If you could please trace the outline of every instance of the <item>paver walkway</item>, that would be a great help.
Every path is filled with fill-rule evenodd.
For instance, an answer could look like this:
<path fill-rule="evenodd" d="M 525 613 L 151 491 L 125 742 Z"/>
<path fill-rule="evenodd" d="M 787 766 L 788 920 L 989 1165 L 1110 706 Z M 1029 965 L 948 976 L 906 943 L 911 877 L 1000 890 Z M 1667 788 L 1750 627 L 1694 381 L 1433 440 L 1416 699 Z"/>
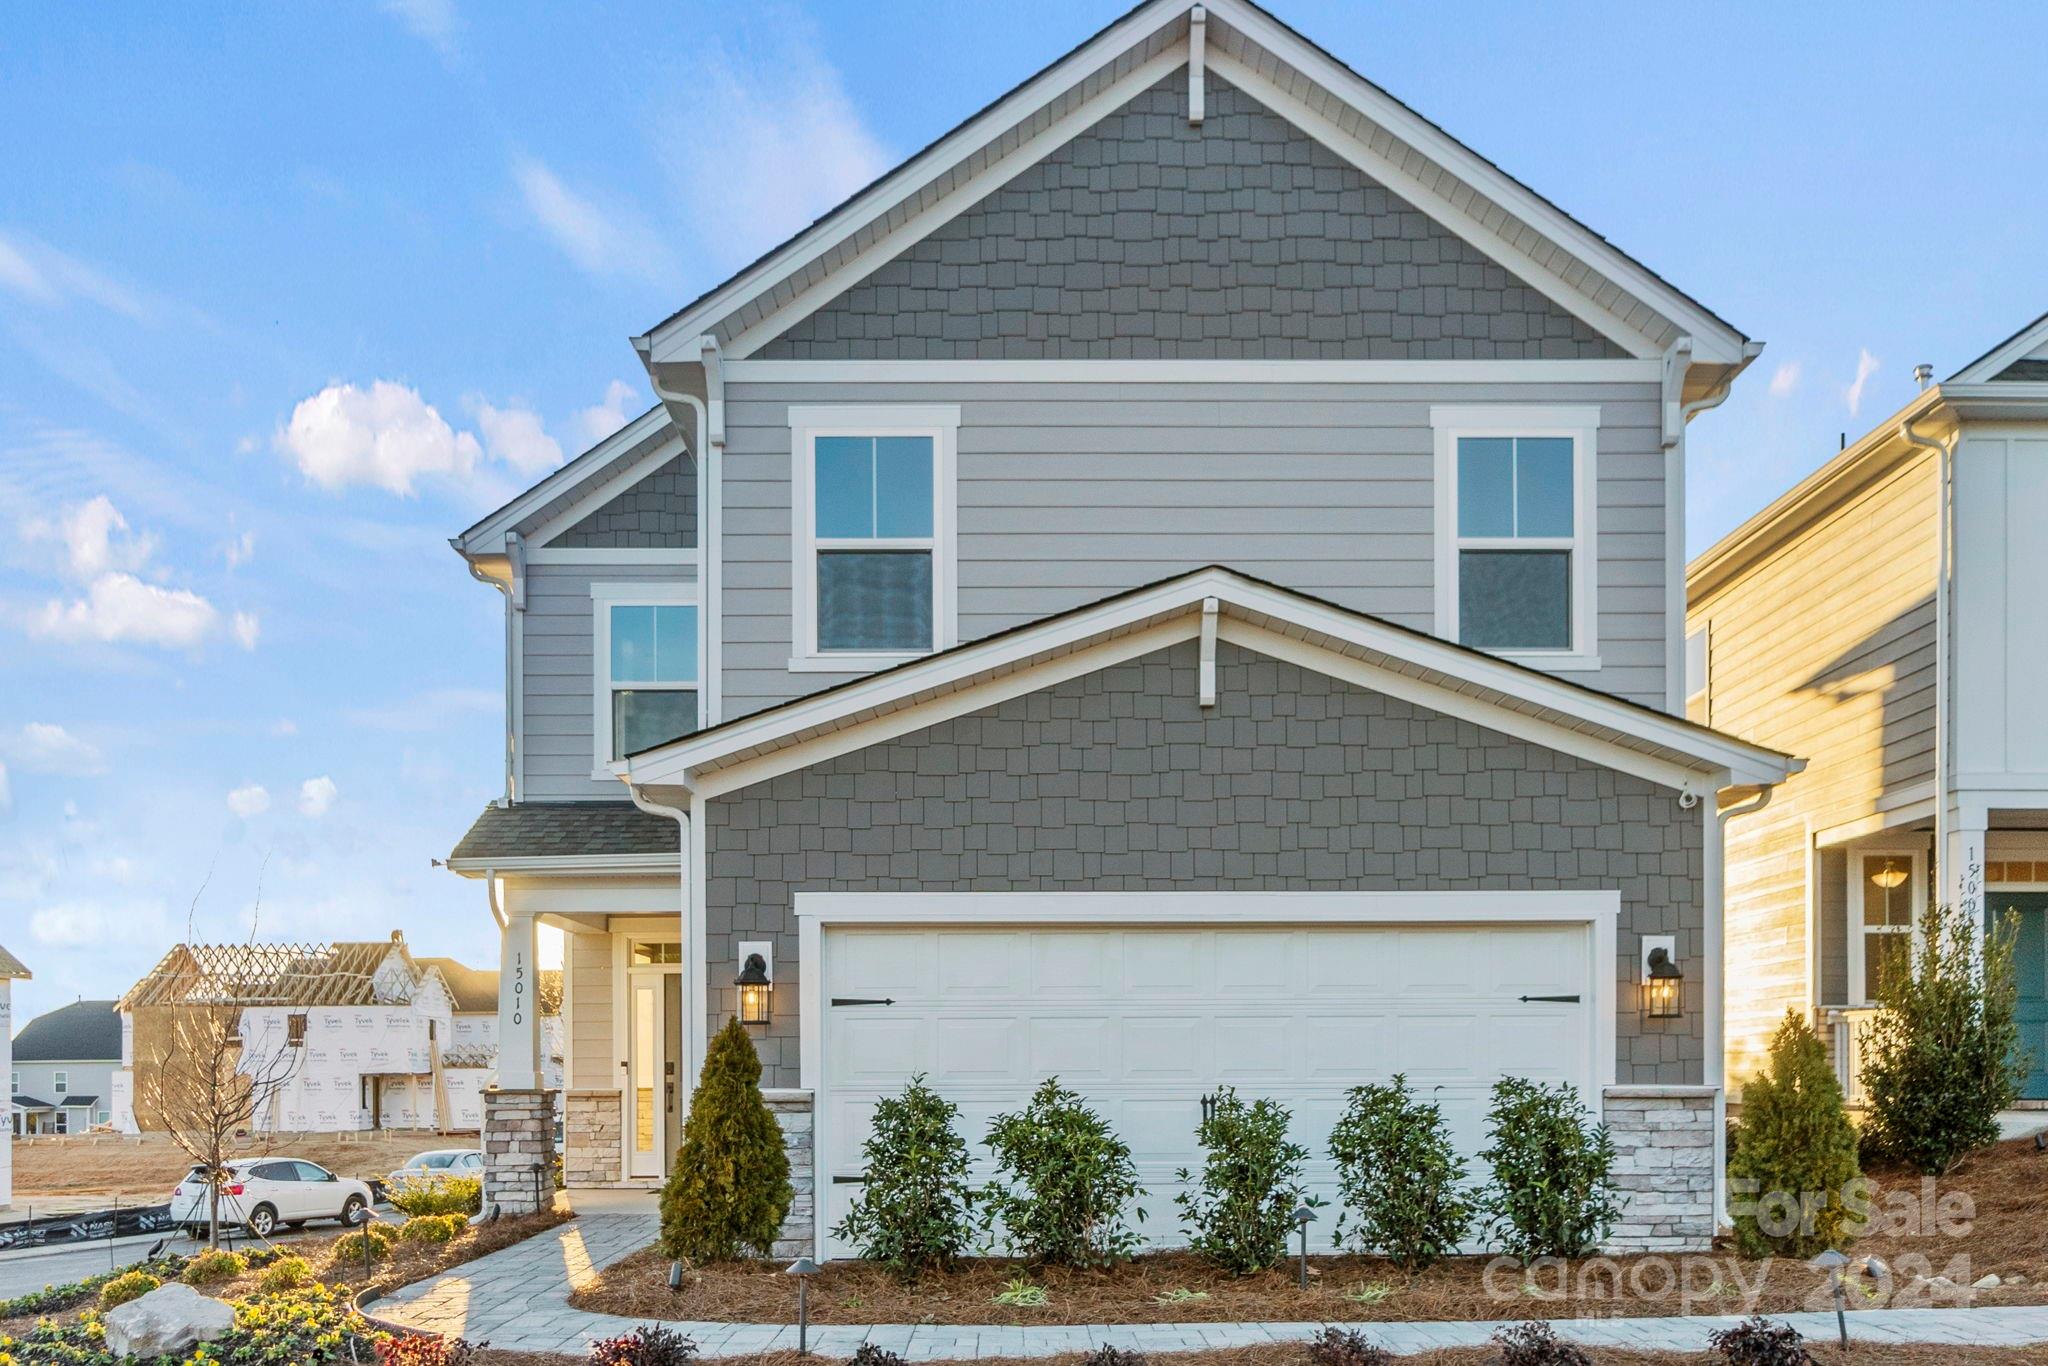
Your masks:
<path fill-rule="evenodd" d="M 583 1355 L 592 1340 L 628 1332 L 642 1321 L 573 1309 L 567 1296 L 603 1267 L 652 1242 L 659 1228 L 654 1209 L 594 1209 L 584 1199 L 576 1221 L 399 1291 L 369 1308 L 376 1317 L 423 1330 L 455 1334 L 505 1350 Z M 915 1362 L 958 1358 L 1051 1356 L 1108 1343 L 1153 1354 L 1305 1339 L 1322 1330 L 1321 1322 L 1018 1327 L 921 1325 L 813 1326 L 810 1350 L 824 1356 L 850 1356 L 862 1342 L 873 1341 Z M 2017 1346 L 2048 1341 L 2048 1307 L 1864 1310 L 1849 1315 L 1850 1334 L 1856 1341 Z M 1558 1334 L 1588 1346 L 1703 1351 L 1708 1333 L 1740 1321 L 1737 1316 L 1553 1320 Z M 1484 1345 L 1499 1323 L 1449 1322 L 1354 1324 L 1387 1349 L 1403 1355 L 1444 1347 Z M 795 1325 L 683 1322 L 666 1324 L 692 1338 L 708 1358 L 796 1347 Z M 1831 1312 L 1776 1316 L 1812 1339 L 1832 1339 L 1837 1328 Z"/>

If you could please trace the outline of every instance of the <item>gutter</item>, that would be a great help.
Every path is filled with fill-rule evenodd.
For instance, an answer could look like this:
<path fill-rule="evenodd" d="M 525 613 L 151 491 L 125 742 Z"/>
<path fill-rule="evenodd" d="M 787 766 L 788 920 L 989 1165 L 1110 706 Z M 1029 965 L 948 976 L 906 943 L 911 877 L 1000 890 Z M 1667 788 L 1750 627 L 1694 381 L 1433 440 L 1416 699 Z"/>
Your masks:
<path fill-rule="evenodd" d="M 464 557 L 470 575 L 476 580 L 500 591 L 505 600 L 504 755 L 503 795 L 498 805 L 509 805 L 514 795 L 516 736 L 514 725 L 514 649 L 515 645 L 514 616 L 514 594 L 512 585 L 485 574 L 465 552 Z"/>

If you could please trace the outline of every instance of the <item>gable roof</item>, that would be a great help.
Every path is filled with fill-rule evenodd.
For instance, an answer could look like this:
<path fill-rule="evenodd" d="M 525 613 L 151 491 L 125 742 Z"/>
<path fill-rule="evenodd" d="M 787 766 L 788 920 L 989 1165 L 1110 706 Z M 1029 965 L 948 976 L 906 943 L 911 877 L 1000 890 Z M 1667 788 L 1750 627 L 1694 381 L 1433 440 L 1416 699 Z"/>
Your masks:
<path fill-rule="evenodd" d="M 423 957 L 416 960 L 423 969 L 437 970 L 447 986 L 455 1013 L 487 1013 L 496 1011 L 498 1002 L 499 973 L 495 970 L 474 968 L 448 957 Z"/>
<path fill-rule="evenodd" d="M 1201 28 L 1205 65 L 1396 191 L 1640 357 L 1656 356 L 1681 334 L 1694 337 L 1696 361 L 1735 366 L 1756 350 L 1743 334 L 1551 202 L 1249 0 L 1211 0 Z M 697 359 L 692 343 L 701 334 L 716 336 L 730 359 L 742 359 L 786 326 L 1151 84 L 1188 64 L 1195 33 L 1187 0 L 1145 0 L 1134 9 L 636 340 L 649 363 Z"/>
<path fill-rule="evenodd" d="M 27 967 L 4 947 L 0 945 L 0 980 L 9 979 L 28 979 L 32 975 Z"/>
<path fill-rule="evenodd" d="M 162 1005 L 369 1005 L 377 1002 L 376 977 L 389 956 L 396 952 L 416 983 L 421 972 L 399 933 L 395 931 L 389 940 L 304 944 L 245 943 L 216 945 L 175 945 L 157 965 L 123 995 L 116 1007 L 123 1010 Z"/>
<path fill-rule="evenodd" d="M 677 787 L 711 795 L 900 734 L 1186 638 L 1222 639 L 1558 749 L 1566 750 L 1704 797 L 1720 786 L 1776 783 L 1804 766 L 1802 760 L 1513 662 L 1212 564 L 730 721 L 639 754 L 612 766 L 629 784 L 645 788 Z"/>
<path fill-rule="evenodd" d="M 13 1040 L 13 1057 L 16 1062 L 95 1061 L 118 1062 L 121 1056 L 121 1024 L 114 1000 L 81 1000 L 33 1018 Z"/>
<path fill-rule="evenodd" d="M 2044 312 L 2014 333 L 1960 369 L 1944 383 L 1949 385 L 2004 382 L 2008 383 L 2048 381 L 2048 312 Z"/>
<path fill-rule="evenodd" d="M 603 502 L 617 476 L 620 461 L 627 461 L 626 471 L 637 474 L 660 466 L 688 444 L 670 419 L 665 407 L 658 403 L 451 539 L 451 546 L 466 557 L 506 553 L 508 534 L 523 527 L 534 531 L 561 522 L 566 513 Z"/>

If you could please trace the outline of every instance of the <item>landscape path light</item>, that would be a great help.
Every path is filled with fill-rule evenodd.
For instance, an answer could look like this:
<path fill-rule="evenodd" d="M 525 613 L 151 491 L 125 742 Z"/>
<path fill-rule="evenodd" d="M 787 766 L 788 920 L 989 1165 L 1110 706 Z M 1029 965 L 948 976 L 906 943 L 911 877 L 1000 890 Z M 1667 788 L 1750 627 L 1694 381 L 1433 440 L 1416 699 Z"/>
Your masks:
<path fill-rule="evenodd" d="M 1299 1287 L 1305 1292 L 1308 1288 L 1308 1226 L 1316 1217 L 1312 1209 L 1304 1204 L 1295 1209 L 1291 1217 L 1298 1230 L 1299 1236 Z"/>
<path fill-rule="evenodd" d="M 1829 1249 L 1812 1259 L 1811 1265 L 1829 1272 L 1831 1290 L 1837 1314 L 1840 1345 L 1846 1351 L 1848 1344 L 1845 1308 L 1845 1288 L 1842 1273 L 1851 1260 L 1839 1250 Z"/>
<path fill-rule="evenodd" d="M 807 1294 L 809 1279 L 817 1275 L 821 1269 L 810 1256 L 800 1256 L 787 1270 L 787 1274 L 796 1277 L 798 1282 L 798 1304 L 799 1356 L 808 1356 L 807 1337 L 808 1317 Z"/>

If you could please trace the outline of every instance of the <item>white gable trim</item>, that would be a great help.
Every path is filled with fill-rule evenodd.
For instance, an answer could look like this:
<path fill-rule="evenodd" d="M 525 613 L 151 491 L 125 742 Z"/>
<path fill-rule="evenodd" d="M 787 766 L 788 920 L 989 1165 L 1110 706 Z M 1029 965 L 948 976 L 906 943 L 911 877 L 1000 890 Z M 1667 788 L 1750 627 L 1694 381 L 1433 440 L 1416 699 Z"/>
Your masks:
<path fill-rule="evenodd" d="M 1592 274 L 1695 340 L 1695 362 L 1740 365 L 1749 353 L 1740 334 L 1556 207 L 1245 0 L 1219 0 L 1206 6 L 1204 61 L 1344 157 L 1388 183 L 1426 213 L 1481 248 L 1635 356 L 1658 356 L 1665 345 L 1593 298 L 1580 283 Z M 693 339 L 789 282 L 794 275 L 850 241 L 1037 112 L 1175 24 L 1186 32 L 1190 10 L 1171 0 L 1141 8 L 945 138 L 775 253 L 634 341 L 652 363 L 694 361 Z M 1116 105 L 1189 61 L 1189 44 L 1176 40 L 992 164 L 740 330 L 724 347 L 728 357 L 741 359 L 1007 179 L 1091 123 L 1112 99 Z M 1321 88 L 1445 173 L 1454 184 L 1425 183 L 1340 128 L 1234 50 L 1247 45 L 1273 57 L 1278 73 Z M 1475 195 L 1484 198 L 1572 261 L 1547 266 L 1464 209 Z"/>
<path fill-rule="evenodd" d="M 1277 384 L 1404 383 L 1632 383 L 1661 381 L 1662 362 L 1643 359 L 1168 359 L 1158 358 L 1040 359 L 969 358 L 965 359 L 753 359 L 725 363 L 725 378 L 732 383 L 1007 383 L 1176 384 L 1273 383 Z"/>
<path fill-rule="evenodd" d="M 1943 387 L 1988 383 L 2016 361 L 2037 357 L 2037 353 L 2048 354 L 2048 314 L 2044 314 L 2005 342 L 1963 368 L 1945 382 Z"/>
<path fill-rule="evenodd" d="M 590 479 L 600 477 L 618 457 L 672 424 L 666 409 L 658 404 L 547 477 L 455 538 L 454 546 L 467 556 L 505 553 L 505 536 L 544 507 Z"/>
<path fill-rule="evenodd" d="M 1788 775 L 1788 761 L 1777 753 L 1612 700 L 1517 666 L 1409 633 L 1218 569 L 1207 569 L 1035 627 L 959 649 L 746 721 L 637 756 L 613 769 L 633 787 L 686 787 L 703 798 L 879 742 L 1200 635 L 1205 598 L 1237 610 L 1219 623 L 1221 637 L 1530 741 L 1704 797 L 1730 783 L 1774 783 Z M 1288 637 L 1287 626 L 1374 651 L 1390 663 L 1356 659 L 1319 643 Z M 1660 751 L 1652 754 L 1595 733 L 1589 727 L 1637 737 Z M 1474 694 L 1473 688 L 1520 699 L 1540 709 L 1534 713 Z"/>

